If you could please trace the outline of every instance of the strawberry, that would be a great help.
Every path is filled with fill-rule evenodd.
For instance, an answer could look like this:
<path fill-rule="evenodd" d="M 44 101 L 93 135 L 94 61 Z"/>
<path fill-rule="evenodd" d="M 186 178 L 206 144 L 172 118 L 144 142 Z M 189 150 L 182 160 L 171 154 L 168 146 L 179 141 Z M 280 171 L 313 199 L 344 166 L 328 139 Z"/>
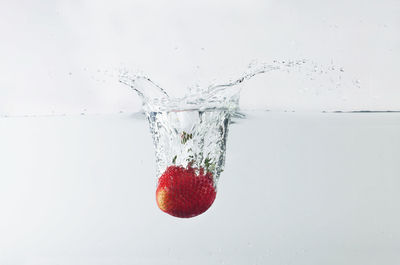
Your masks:
<path fill-rule="evenodd" d="M 196 175 L 196 169 L 189 166 L 187 168 L 173 165 L 175 166 L 169 166 L 159 179 L 156 194 L 156 198 L 158 206 L 161 210 L 173 216 L 183 218 L 188 218 L 196 216 L 203 213 L 211 206 L 215 199 L 216 195 L 216 191 L 214 187 L 212 175 L 210 172 L 204 174 L 202 167 Z"/>

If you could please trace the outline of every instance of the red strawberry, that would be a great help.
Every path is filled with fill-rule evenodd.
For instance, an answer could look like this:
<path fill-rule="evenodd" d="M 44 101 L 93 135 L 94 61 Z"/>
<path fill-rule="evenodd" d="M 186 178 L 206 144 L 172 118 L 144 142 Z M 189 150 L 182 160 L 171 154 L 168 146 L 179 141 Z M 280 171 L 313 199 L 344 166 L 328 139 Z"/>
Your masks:
<path fill-rule="evenodd" d="M 196 216 L 203 213 L 211 206 L 215 199 L 216 195 L 216 191 L 214 187 L 211 173 L 204 174 L 204 170 L 200 168 L 198 176 L 196 170 L 190 167 L 185 168 L 181 166 L 169 166 L 159 179 L 156 194 L 156 198 L 158 206 L 161 210 L 175 217 L 188 218 Z"/>

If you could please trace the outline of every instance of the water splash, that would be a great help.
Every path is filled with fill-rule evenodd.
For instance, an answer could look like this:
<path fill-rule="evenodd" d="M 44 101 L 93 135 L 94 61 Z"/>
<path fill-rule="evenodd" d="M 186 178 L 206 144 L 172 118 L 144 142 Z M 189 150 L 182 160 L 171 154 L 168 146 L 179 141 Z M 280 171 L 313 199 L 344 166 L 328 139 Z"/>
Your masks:
<path fill-rule="evenodd" d="M 158 179 L 157 200 L 160 209 L 174 216 L 183 217 L 192 217 L 203 212 L 211 205 L 213 200 L 203 199 L 198 201 L 211 201 L 211 203 L 201 211 L 188 209 L 197 209 L 201 208 L 191 196 L 202 196 L 198 194 L 189 194 L 189 190 L 193 190 L 193 186 L 187 187 L 178 187 L 174 193 L 174 187 L 168 187 L 168 177 L 175 181 L 183 176 L 170 176 L 171 172 L 179 172 L 191 179 L 194 171 L 198 181 L 210 177 L 216 193 L 217 183 L 225 165 L 226 143 L 232 117 L 244 117 L 238 112 L 240 95 L 243 83 L 257 75 L 273 71 L 279 71 L 290 72 L 294 69 L 302 69 L 307 63 L 306 59 L 297 61 L 274 61 L 270 64 L 252 62 L 246 72 L 238 78 L 222 83 L 216 83 L 203 87 L 196 85 L 189 88 L 185 96 L 178 98 L 170 97 L 163 88 L 144 75 L 133 75 L 126 71 L 121 73 L 119 81 L 135 90 L 142 100 L 145 113 L 150 126 L 155 148 L 157 170 L 156 175 Z M 313 66 L 313 72 L 320 74 L 327 70 L 321 70 Z M 194 204 L 188 206 L 184 201 Z M 210 187 L 201 187 L 208 191 Z M 196 183 L 184 181 L 179 183 Z"/>
<path fill-rule="evenodd" d="M 131 75 L 129 72 L 125 71 L 120 74 L 119 81 L 124 84 L 129 86 L 136 91 L 143 100 L 147 102 L 153 99 L 160 98 L 169 98 L 169 96 L 165 90 L 155 83 L 149 78 L 143 75 Z"/>
<path fill-rule="evenodd" d="M 119 81 L 135 90 L 142 100 L 145 113 L 150 125 L 156 150 L 157 178 L 161 175 L 169 165 L 173 164 L 185 167 L 189 165 L 199 168 L 204 168 L 211 172 L 216 184 L 224 166 L 227 134 L 229 125 L 233 118 L 245 118 L 239 111 L 239 102 L 242 85 L 248 80 L 258 75 L 273 71 L 290 72 L 306 72 L 306 76 L 315 79 L 319 75 L 335 72 L 339 73 L 344 72 L 343 68 L 332 65 L 324 67 L 303 59 L 303 60 L 274 61 L 267 63 L 252 62 L 241 76 L 223 83 L 213 83 L 205 87 L 195 85 L 189 88 L 185 96 L 178 98 L 170 97 L 164 89 L 145 75 L 137 74 L 132 74 L 127 71 L 121 72 Z M 182 144 L 182 137 L 192 136 Z"/>
<path fill-rule="evenodd" d="M 140 74 L 132 74 L 127 71 L 121 71 L 119 81 L 124 84 L 129 86 L 136 91 L 142 100 L 145 111 L 163 111 L 180 110 L 199 109 L 203 110 L 208 109 L 227 109 L 231 110 L 238 109 L 241 88 L 243 83 L 257 75 L 273 71 L 283 71 L 288 72 L 292 69 L 298 68 L 307 63 L 307 60 L 297 60 L 295 61 L 273 61 L 271 64 L 254 62 L 250 64 L 244 74 L 238 78 L 222 83 L 214 83 L 204 87 L 197 85 L 192 86 L 187 89 L 187 93 L 184 97 L 176 98 L 170 97 L 167 92 L 148 77 Z"/>

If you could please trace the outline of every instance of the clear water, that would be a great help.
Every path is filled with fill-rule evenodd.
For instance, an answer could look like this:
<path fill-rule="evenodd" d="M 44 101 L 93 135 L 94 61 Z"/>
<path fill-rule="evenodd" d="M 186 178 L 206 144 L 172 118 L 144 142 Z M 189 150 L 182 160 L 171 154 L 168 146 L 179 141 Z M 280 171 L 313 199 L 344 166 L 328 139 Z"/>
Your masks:
<path fill-rule="evenodd" d="M 304 60 L 297 61 L 274 61 L 270 64 L 251 63 L 244 74 L 238 78 L 224 83 L 216 83 L 203 87 L 196 85 L 192 86 L 184 97 L 178 98 L 171 98 L 166 91 L 146 76 L 140 75 L 133 75 L 128 72 L 123 72 L 120 77 L 120 81 L 134 89 L 142 99 L 145 112 L 149 123 L 155 146 L 157 177 L 161 176 L 168 166 L 176 165 L 185 167 L 189 166 L 212 173 L 215 186 L 224 168 L 227 136 L 232 118 L 244 117 L 239 111 L 239 105 L 240 93 L 243 83 L 256 75 L 272 71 L 283 71 L 288 72 L 303 71 L 307 77 L 312 73 L 325 74 L 334 72 L 339 73 L 343 72 L 342 68 L 328 67 L 323 68 Z"/>
<path fill-rule="evenodd" d="M 237 110 L 239 103 L 240 93 L 243 83 L 257 75 L 275 71 L 290 73 L 299 73 L 304 78 L 317 84 L 318 76 L 324 76 L 323 81 L 328 90 L 335 86 L 339 86 L 345 81 L 342 80 L 343 68 L 336 66 L 332 64 L 327 66 L 319 65 L 314 62 L 305 60 L 297 60 L 295 61 L 274 61 L 268 64 L 254 62 L 250 64 L 245 72 L 237 78 L 223 82 L 210 82 L 210 84 L 203 86 L 196 84 L 189 86 L 186 94 L 182 97 L 176 98 L 170 97 L 164 88 L 162 88 L 146 76 L 133 74 L 123 70 L 120 76 L 120 82 L 129 86 L 136 91 L 143 101 L 143 106 L 145 111 L 165 111 L 189 109 L 222 109 Z"/>
<path fill-rule="evenodd" d="M 0 264 L 58 264 L 62 265 L 115 264 L 223 264 L 292 264 L 305 265 L 314 264 L 399 265 L 400 215 L 400 162 L 400 113 L 323 113 L 246 111 L 246 119 L 230 125 L 225 168 L 218 183 L 218 193 L 214 205 L 199 218 L 182 220 L 163 213 L 156 207 L 154 195 L 154 152 L 147 124 L 127 113 L 108 115 L 74 115 L 28 118 L 0 118 L 0 157 L 2 161 L 0 183 L 0 208 L 4 218 L 0 218 Z"/>
<path fill-rule="evenodd" d="M 223 169 L 225 160 L 226 143 L 228 132 L 228 128 L 231 115 L 230 111 L 221 109 L 212 109 L 208 110 L 183 110 L 177 111 L 147 112 L 147 116 L 153 137 L 156 152 L 157 176 L 160 176 L 169 165 L 177 165 L 185 167 L 189 166 L 198 169 L 203 169 L 207 172 L 212 173 L 215 185 Z"/>

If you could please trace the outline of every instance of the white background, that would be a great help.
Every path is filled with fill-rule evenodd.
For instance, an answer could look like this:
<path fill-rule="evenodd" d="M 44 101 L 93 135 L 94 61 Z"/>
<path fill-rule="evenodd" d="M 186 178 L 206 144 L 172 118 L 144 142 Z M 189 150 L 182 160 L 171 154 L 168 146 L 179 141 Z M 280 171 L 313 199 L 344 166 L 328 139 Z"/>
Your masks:
<path fill-rule="evenodd" d="M 400 110 L 399 74 L 400 64 L 400 1 L 208 1 L 59 1 L 55 0 L 13 1 L 0 0 L 0 116 L 36 115 L 45 114 L 51 117 L 0 117 L 0 265 L 58 265 L 207 264 L 384 265 L 400 265 L 400 137 L 400 113 L 314 113 L 325 110 Z M 255 59 L 261 61 L 307 59 L 323 67 L 343 67 L 344 72 L 330 72 L 326 75 L 314 74 L 315 80 L 310 82 L 308 68 L 300 73 L 272 73 L 259 76 L 247 82 L 242 92 L 242 109 L 285 110 L 290 112 L 247 112 L 247 118 L 231 126 L 228 138 L 225 169 L 219 182 L 216 201 L 208 211 L 198 217 L 185 220 L 172 217 L 160 211 L 155 202 L 155 165 L 152 141 L 146 122 L 130 114 L 140 109 L 140 100 L 130 89 L 118 83 L 118 69 L 124 67 L 145 73 L 173 94 L 178 95 L 189 85 L 236 77 L 245 71 L 248 64 Z M 81 113 L 112 113 L 103 115 L 73 115 Z"/>
<path fill-rule="evenodd" d="M 342 86 L 332 89 L 326 78 L 319 83 L 302 84 L 297 78 L 287 82 L 286 76 L 264 75 L 248 82 L 242 94 L 242 109 L 308 110 L 400 110 L 400 93 L 398 77 L 400 66 L 400 2 L 396 0 L 370 1 L 353 0 L 321 1 L 312 0 L 296 1 L 247 0 L 243 1 L 137 1 L 102 1 L 86 0 L 78 1 L 36 0 L 14 1 L 0 0 L 0 115 L 82 113 L 113 113 L 121 111 L 136 111 L 140 109 L 140 101 L 134 93 L 117 82 L 116 71 L 122 67 L 143 72 L 169 91 L 174 91 L 178 94 L 191 84 L 235 77 L 244 72 L 248 64 L 253 60 L 263 61 L 308 59 L 325 66 L 333 64 L 344 69 Z M 353 85 L 357 79 L 360 85 Z"/>

